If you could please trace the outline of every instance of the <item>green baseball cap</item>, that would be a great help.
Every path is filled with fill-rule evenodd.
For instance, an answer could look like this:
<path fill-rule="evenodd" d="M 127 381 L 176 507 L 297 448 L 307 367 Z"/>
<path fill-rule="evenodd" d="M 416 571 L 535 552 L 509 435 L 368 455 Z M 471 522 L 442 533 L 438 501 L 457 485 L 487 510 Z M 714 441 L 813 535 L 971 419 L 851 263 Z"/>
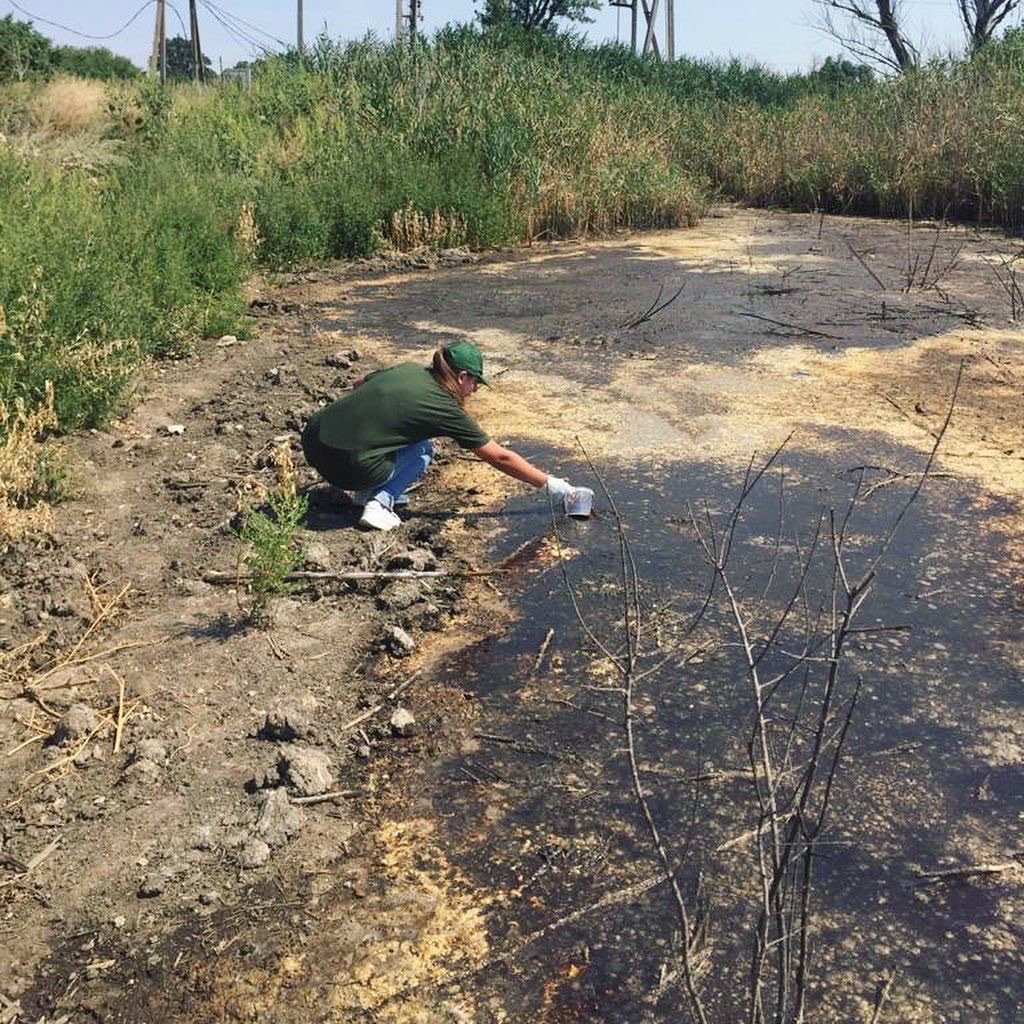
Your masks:
<path fill-rule="evenodd" d="M 483 385 L 490 386 L 483 376 L 483 359 L 479 348 L 470 341 L 460 341 L 444 348 L 443 353 L 446 361 L 454 370 L 467 372 L 477 379 Z"/>

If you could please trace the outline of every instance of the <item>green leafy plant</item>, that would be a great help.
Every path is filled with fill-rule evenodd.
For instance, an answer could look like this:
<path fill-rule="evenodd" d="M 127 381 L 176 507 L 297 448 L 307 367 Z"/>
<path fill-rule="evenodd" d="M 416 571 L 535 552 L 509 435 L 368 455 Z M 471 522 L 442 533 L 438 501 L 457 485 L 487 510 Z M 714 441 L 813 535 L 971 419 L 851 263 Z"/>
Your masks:
<path fill-rule="evenodd" d="M 238 535 L 243 545 L 243 560 L 249 574 L 249 590 L 252 602 L 249 612 L 250 618 L 259 618 L 271 599 L 292 592 L 295 584 L 288 578 L 303 561 L 304 552 L 299 535 L 308 510 L 308 501 L 296 492 L 294 469 L 288 447 L 282 446 L 274 453 L 279 476 L 276 490 L 268 495 L 264 507 L 249 507 L 244 510 Z"/>

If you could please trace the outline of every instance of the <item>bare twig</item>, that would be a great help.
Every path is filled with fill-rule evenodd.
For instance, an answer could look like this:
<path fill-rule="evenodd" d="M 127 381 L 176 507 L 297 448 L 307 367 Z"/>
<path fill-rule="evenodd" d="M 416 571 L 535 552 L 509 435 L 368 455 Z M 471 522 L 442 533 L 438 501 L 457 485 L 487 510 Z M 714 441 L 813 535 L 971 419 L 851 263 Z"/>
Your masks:
<path fill-rule="evenodd" d="M 555 634 L 554 628 L 548 628 L 544 639 L 538 651 L 531 674 L 534 675 L 538 672 L 552 640 Z"/>
<path fill-rule="evenodd" d="M 817 330 L 807 326 L 779 320 L 747 311 L 740 311 L 739 315 L 768 323 L 787 330 L 795 334 L 823 338 L 831 340 L 844 340 L 838 336 Z"/>
<path fill-rule="evenodd" d="M 104 666 L 113 677 L 118 686 L 118 708 L 113 749 L 114 755 L 120 752 L 124 728 L 127 717 L 125 710 L 125 700 L 126 684 L 124 678 L 114 671 L 109 664 Z"/>
<path fill-rule="evenodd" d="M 868 265 L 863 257 L 848 239 L 844 240 L 851 253 L 857 260 L 865 271 L 870 275 L 882 291 L 886 291 L 887 287 L 871 267 Z"/>
<path fill-rule="evenodd" d="M 62 839 L 58 837 L 37 853 L 25 864 L 25 873 L 30 874 L 51 856 L 58 848 Z"/>
<path fill-rule="evenodd" d="M 360 795 L 358 790 L 339 790 L 321 794 L 299 797 L 291 797 L 289 802 L 296 805 L 312 805 L 343 798 L 348 798 Z"/>
<path fill-rule="evenodd" d="M 621 329 L 631 329 L 652 319 L 675 301 L 682 292 L 684 285 L 680 287 L 672 296 L 663 302 L 660 301 L 664 290 L 664 285 L 660 285 L 657 296 L 647 309 L 637 317 L 628 320 L 619 325 Z"/>
<path fill-rule="evenodd" d="M 871 1019 L 870 1024 L 879 1024 L 884 1006 L 889 996 L 892 987 L 897 975 L 897 971 L 893 970 L 888 973 L 876 996 L 875 1003 Z"/>
<path fill-rule="evenodd" d="M 299 571 L 287 574 L 283 579 L 287 581 L 344 580 L 401 579 L 426 579 L 448 577 L 456 578 L 485 576 L 508 572 L 505 568 L 495 567 L 486 569 L 472 570 L 394 570 L 388 571 L 354 570 L 337 572 L 331 571 Z M 211 570 L 203 574 L 202 581 L 213 584 L 226 584 L 245 583 L 252 579 L 253 574 L 217 571 Z"/>
<path fill-rule="evenodd" d="M 418 669 L 386 696 L 385 701 L 377 704 L 368 709 L 350 721 L 341 726 L 341 732 L 346 732 L 360 725 L 380 712 L 390 703 L 394 702 L 421 673 L 423 669 Z"/>
<path fill-rule="evenodd" d="M 931 871 L 919 870 L 915 872 L 918 878 L 934 881 L 949 881 L 965 879 L 975 875 L 984 875 L 999 874 L 1020 866 L 1020 862 L 1016 861 L 985 863 L 964 866 L 956 868 L 932 870 Z"/>

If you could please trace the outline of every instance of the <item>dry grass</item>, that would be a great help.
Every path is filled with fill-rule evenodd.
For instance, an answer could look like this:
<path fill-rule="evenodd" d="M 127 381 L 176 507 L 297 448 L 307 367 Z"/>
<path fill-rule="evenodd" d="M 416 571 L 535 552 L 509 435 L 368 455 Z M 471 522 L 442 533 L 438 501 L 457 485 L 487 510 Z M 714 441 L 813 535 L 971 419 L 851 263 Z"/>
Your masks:
<path fill-rule="evenodd" d="M 47 128 L 57 131 L 80 131 L 99 128 L 105 124 L 108 118 L 108 105 L 106 88 L 102 82 L 63 76 L 59 76 L 46 83 L 27 105 L 30 124 L 37 128 Z"/>
<path fill-rule="evenodd" d="M 424 214 L 410 204 L 392 213 L 387 240 L 400 251 L 411 251 L 423 247 L 455 247 L 466 243 L 468 234 L 465 216 L 455 210 L 442 210 L 435 208 L 430 215 Z"/>
<path fill-rule="evenodd" d="M 19 538 L 29 532 L 46 527 L 51 519 L 51 511 L 47 502 L 38 500 L 39 491 L 46 488 L 41 478 L 50 457 L 44 454 L 44 433 L 56 427 L 52 386 L 47 384 L 45 401 L 35 410 L 28 410 L 19 398 L 11 409 L 0 400 L 0 542 Z"/>
<path fill-rule="evenodd" d="M 259 250 L 262 240 L 257 223 L 254 204 L 247 200 L 241 206 L 235 228 L 235 236 L 246 255 L 251 259 L 255 260 Z"/>

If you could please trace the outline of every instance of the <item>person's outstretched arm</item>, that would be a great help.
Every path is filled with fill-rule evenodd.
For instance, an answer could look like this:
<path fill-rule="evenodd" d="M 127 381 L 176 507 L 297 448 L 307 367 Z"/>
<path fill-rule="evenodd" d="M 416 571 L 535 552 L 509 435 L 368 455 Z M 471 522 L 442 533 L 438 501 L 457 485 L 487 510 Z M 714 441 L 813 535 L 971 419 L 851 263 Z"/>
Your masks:
<path fill-rule="evenodd" d="M 538 488 L 547 485 L 548 490 L 555 496 L 563 496 L 571 491 L 572 487 L 567 482 L 540 470 L 519 454 L 491 440 L 481 447 L 474 450 L 476 455 L 491 466 L 516 479 Z"/>

